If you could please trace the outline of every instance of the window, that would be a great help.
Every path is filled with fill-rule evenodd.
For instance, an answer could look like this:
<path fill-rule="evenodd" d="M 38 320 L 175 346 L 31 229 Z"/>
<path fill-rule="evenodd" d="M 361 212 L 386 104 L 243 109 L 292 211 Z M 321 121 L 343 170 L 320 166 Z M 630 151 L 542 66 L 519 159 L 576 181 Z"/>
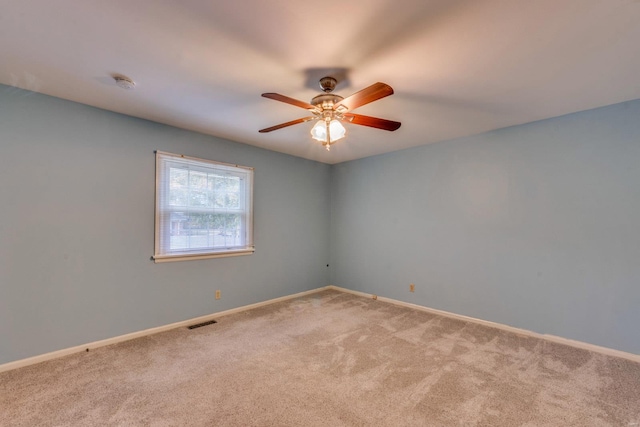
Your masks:
<path fill-rule="evenodd" d="M 251 254 L 254 250 L 252 235 L 252 199 L 253 169 L 245 167 L 161 152 L 156 152 L 156 195 L 155 262 L 160 262 Z"/>

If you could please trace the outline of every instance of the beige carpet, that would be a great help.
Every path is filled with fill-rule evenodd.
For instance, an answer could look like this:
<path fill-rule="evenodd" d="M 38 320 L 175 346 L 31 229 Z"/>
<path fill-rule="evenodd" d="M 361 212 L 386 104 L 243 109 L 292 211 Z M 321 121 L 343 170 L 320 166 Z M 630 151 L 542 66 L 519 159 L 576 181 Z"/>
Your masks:
<path fill-rule="evenodd" d="M 220 323 L 193 330 L 182 328 L 0 374 L 0 426 L 90 426 L 94 425 L 141 426 L 568 426 L 640 426 L 640 364 L 585 351 L 335 291 L 324 292 L 217 319 Z"/>

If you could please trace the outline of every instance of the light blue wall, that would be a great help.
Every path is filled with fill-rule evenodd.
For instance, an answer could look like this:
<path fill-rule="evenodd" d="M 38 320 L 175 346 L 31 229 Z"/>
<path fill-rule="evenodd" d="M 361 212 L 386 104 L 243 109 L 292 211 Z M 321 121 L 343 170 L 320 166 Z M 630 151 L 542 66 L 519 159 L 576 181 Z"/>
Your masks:
<path fill-rule="evenodd" d="M 332 172 L 331 282 L 336 285 L 539 332 L 546 333 L 640 354 L 640 100 L 446 142 L 335 165 Z M 414 294 L 408 293 L 411 281 L 417 286 Z"/>
<path fill-rule="evenodd" d="M 324 286 L 328 284 L 330 166 L 109 112 L 6 86 L 0 86 L 0 364 L 7 362 L 291 294 Z M 251 256 L 160 264 L 149 261 L 154 249 L 154 149 L 255 167 L 255 254 Z M 222 300 L 214 300 L 215 289 L 221 289 Z"/>
<path fill-rule="evenodd" d="M 329 166 L 0 85 L 0 364 L 52 351 L 315 288 L 329 283 L 466 315 L 640 354 L 640 225 L 640 100 L 452 141 Z M 154 231 L 154 149 L 255 167 L 255 256 L 160 264 L 151 263 Z M 222 290 L 222 300 L 213 299 L 215 289 Z M 416 293 L 407 292 L 410 282 L 416 283 Z M 331 248 L 331 278 L 326 266 Z"/>

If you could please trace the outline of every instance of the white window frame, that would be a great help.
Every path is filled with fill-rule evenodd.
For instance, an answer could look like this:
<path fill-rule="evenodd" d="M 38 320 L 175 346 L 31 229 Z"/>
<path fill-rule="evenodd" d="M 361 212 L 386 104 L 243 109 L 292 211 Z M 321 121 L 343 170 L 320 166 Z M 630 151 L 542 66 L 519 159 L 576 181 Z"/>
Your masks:
<path fill-rule="evenodd" d="M 253 254 L 255 250 L 253 243 L 253 182 L 254 168 L 242 166 L 159 151 L 156 152 L 155 252 L 153 258 L 155 263 L 247 255 Z M 170 249 L 171 213 L 175 211 L 180 212 L 187 210 L 191 213 L 229 213 L 229 209 L 221 210 L 204 207 L 174 207 L 169 204 L 169 165 L 181 165 L 180 169 L 208 171 L 223 171 L 227 174 L 241 177 L 241 195 L 238 209 L 230 211 L 240 214 L 241 218 L 240 231 L 241 245 L 229 247 L 213 247 L 193 249 Z"/>

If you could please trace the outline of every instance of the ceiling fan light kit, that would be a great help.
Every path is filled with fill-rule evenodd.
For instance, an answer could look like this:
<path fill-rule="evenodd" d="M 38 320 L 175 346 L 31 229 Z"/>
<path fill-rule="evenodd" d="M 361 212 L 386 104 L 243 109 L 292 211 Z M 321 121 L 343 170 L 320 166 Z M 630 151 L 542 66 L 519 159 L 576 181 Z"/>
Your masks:
<path fill-rule="evenodd" d="M 395 131 L 401 126 L 400 122 L 393 121 L 350 113 L 349 111 L 390 95 L 394 93 L 392 88 L 387 84 L 378 82 L 346 98 L 332 93 L 337 83 L 336 79 L 332 77 L 322 77 L 320 81 L 320 86 L 324 93 L 316 96 L 308 103 L 275 93 L 263 93 L 262 96 L 271 99 L 306 109 L 314 115 L 284 123 L 260 130 L 259 133 L 265 133 L 307 121 L 316 120 L 315 124 L 310 131 L 312 138 L 320 142 L 329 152 L 331 144 L 345 137 L 346 130 L 340 121 L 345 121 L 355 124 L 391 131 Z"/>
<path fill-rule="evenodd" d="M 336 141 L 344 137 L 346 133 L 346 129 L 338 120 L 334 119 L 329 121 L 319 120 L 316 123 L 312 128 L 310 132 L 313 139 L 322 142 L 328 151 L 330 150 L 330 145 Z"/>

